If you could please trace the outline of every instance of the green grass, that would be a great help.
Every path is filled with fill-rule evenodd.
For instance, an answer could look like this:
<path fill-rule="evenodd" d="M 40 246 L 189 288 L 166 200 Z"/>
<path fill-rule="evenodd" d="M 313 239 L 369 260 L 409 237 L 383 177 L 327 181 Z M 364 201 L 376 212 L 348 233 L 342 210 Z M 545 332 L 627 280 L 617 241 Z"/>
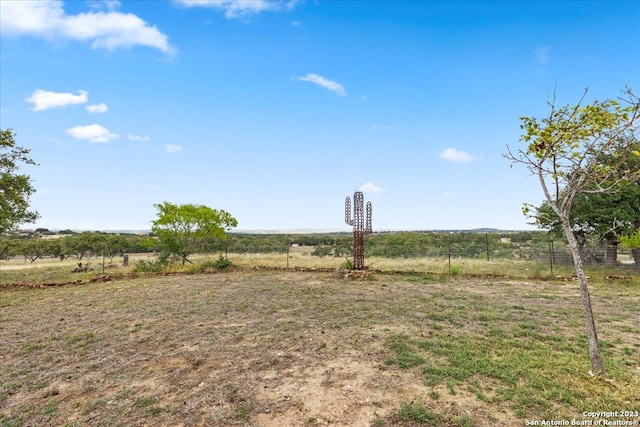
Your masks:
<path fill-rule="evenodd" d="M 511 332 L 496 333 L 494 328 L 483 334 L 452 336 L 451 331 L 432 333 L 428 339 L 413 338 L 407 335 L 391 335 L 389 347 L 396 357 L 387 360 L 403 369 L 419 367 L 428 385 L 446 384 L 452 393 L 461 388 L 472 384 L 471 390 L 477 398 L 491 404 L 507 404 L 519 417 L 532 417 L 553 418 L 563 408 L 573 408 L 580 413 L 594 407 L 610 407 L 614 401 L 636 402 L 630 406 L 635 410 L 640 410 L 640 402 L 634 388 L 639 382 L 633 371 L 624 366 L 638 365 L 638 357 L 626 347 L 621 348 L 622 357 L 616 356 L 610 351 L 611 345 L 604 341 L 600 342 L 607 365 L 608 379 L 591 378 L 586 372 L 585 362 L 586 338 L 583 334 L 566 337 L 530 332 L 538 328 L 529 321 L 514 323 Z"/>
<path fill-rule="evenodd" d="M 476 424 L 471 417 L 466 413 L 458 414 L 444 413 L 429 407 L 428 405 L 420 401 L 411 401 L 413 402 L 403 404 L 390 418 L 394 425 L 400 424 L 405 425 L 443 426 L 448 427 L 472 427 Z"/>

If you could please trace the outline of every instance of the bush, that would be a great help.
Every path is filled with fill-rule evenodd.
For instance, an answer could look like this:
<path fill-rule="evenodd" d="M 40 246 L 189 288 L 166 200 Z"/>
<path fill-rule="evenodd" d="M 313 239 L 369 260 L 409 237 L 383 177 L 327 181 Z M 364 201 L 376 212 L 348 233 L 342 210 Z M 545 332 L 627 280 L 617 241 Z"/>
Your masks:
<path fill-rule="evenodd" d="M 634 233 L 629 235 L 623 236 L 620 239 L 620 243 L 623 248 L 634 249 L 640 248 L 640 228 Z"/>
<path fill-rule="evenodd" d="M 190 272 L 195 273 L 202 273 L 214 271 L 219 271 L 226 270 L 232 267 L 233 263 L 226 258 L 221 255 L 217 260 L 213 261 L 210 260 L 205 262 L 200 263 L 194 266 L 190 270 Z"/>
<path fill-rule="evenodd" d="M 353 262 L 350 258 L 346 258 L 344 263 L 341 265 L 341 269 L 348 270 L 354 270 L 355 268 L 355 266 Z"/>
<path fill-rule="evenodd" d="M 168 263 L 168 256 L 164 254 L 154 261 L 140 260 L 136 263 L 132 271 L 135 273 L 145 272 L 148 273 L 154 273 L 163 271 L 167 267 Z"/>
<path fill-rule="evenodd" d="M 320 246 L 315 246 L 314 249 L 311 254 L 313 256 L 317 256 L 322 257 L 327 256 L 331 254 L 333 250 L 331 246 L 319 245 Z"/>

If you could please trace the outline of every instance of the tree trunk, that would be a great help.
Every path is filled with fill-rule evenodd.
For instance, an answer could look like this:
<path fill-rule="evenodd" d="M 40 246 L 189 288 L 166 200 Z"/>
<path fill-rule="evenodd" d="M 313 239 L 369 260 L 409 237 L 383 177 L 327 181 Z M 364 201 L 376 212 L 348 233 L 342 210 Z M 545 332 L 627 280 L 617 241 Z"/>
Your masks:
<path fill-rule="evenodd" d="M 607 233 L 605 237 L 605 241 L 607 246 L 606 250 L 605 263 L 606 266 L 613 266 L 617 265 L 617 249 L 619 242 L 618 237 L 615 233 L 611 232 L 612 233 Z"/>
<path fill-rule="evenodd" d="M 578 243 L 575 238 L 568 218 L 561 216 L 560 218 L 563 230 L 568 240 L 569 245 L 573 258 L 580 289 L 585 317 L 590 359 L 594 374 L 601 375 L 605 372 L 599 346 L 595 322 L 592 309 L 586 276 L 584 272 L 582 257 L 579 250 Z"/>
<path fill-rule="evenodd" d="M 608 266 L 613 266 L 617 265 L 617 243 L 615 244 L 607 244 L 605 260 L 605 265 Z"/>
<path fill-rule="evenodd" d="M 631 251 L 634 261 L 636 270 L 637 269 L 640 269 L 640 248 L 632 248 Z"/>

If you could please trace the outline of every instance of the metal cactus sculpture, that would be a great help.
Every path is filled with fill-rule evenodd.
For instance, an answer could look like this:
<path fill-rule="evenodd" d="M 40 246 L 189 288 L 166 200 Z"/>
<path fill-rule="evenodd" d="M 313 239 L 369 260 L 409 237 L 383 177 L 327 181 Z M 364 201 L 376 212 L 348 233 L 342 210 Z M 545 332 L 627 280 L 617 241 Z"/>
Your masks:
<path fill-rule="evenodd" d="M 345 220 L 346 224 L 353 226 L 354 243 L 353 246 L 353 265 L 355 270 L 365 270 L 364 259 L 364 235 L 372 233 L 372 225 L 371 221 L 372 213 L 372 207 L 371 202 L 367 202 L 366 207 L 366 220 L 365 216 L 364 197 L 362 192 L 356 191 L 353 196 L 354 200 L 354 206 L 353 219 L 351 216 L 351 201 L 349 197 L 346 197 L 345 204 Z"/>

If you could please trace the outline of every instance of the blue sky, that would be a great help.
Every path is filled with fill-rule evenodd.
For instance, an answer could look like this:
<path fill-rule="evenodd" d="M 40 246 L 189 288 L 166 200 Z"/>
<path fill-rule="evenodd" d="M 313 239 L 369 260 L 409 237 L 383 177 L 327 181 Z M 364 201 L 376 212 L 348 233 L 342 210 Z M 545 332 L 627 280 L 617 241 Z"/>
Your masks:
<path fill-rule="evenodd" d="M 15 130 L 18 144 L 29 149 L 38 166 L 25 168 L 38 190 L 30 200 L 42 217 L 31 227 L 114 230 L 147 230 L 156 215 L 156 202 L 194 203 L 228 211 L 239 220 L 239 230 L 350 230 L 344 222 L 344 199 L 361 188 L 373 206 L 373 230 L 469 229 L 474 228 L 531 229 L 521 211 L 522 202 L 541 202 L 539 184 L 523 167 L 511 166 L 501 153 L 520 144 L 519 116 L 543 117 L 555 86 L 559 104 L 575 104 L 588 86 L 587 100 L 617 97 L 626 85 L 640 92 L 640 1 L 505 2 L 224 0 L 174 1 L 0 1 L 0 128 Z"/>

